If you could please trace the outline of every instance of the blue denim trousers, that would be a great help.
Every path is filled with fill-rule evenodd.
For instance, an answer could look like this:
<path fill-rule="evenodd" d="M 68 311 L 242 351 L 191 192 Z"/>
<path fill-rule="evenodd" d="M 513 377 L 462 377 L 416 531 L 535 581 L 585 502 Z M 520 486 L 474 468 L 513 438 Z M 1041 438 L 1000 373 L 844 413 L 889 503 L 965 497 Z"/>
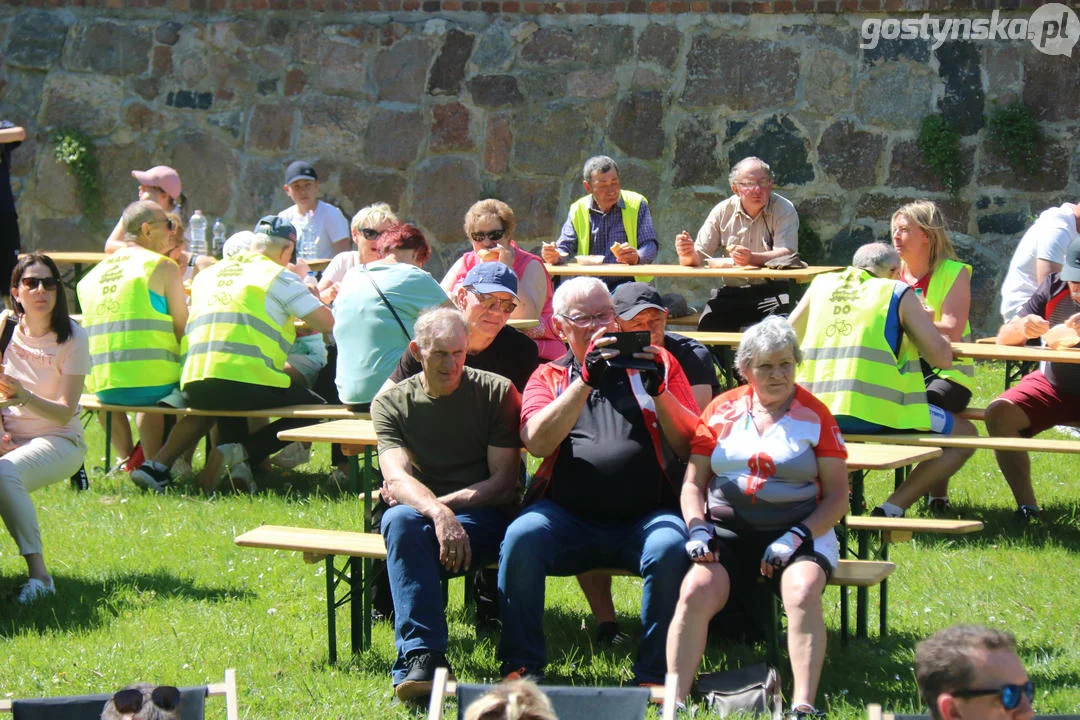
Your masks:
<path fill-rule="evenodd" d="M 419 650 L 446 652 L 448 633 L 440 581 L 450 575 L 439 562 L 439 546 L 433 522 L 410 506 L 398 505 L 387 510 L 382 516 L 381 529 L 387 548 L 387 571 L 393 599 L 397 658 L 392 669 L 394 685 L 400 684 L 407 672 L 405 658 L 409 653 Z M 504 509 L 485 507 L 458 511 L 456 516 L 468 535 L 472 555 L 471 568 L 479 568 L 496 561 L 508 518 Z"/>
<path fill-rule="evenodd" d="M 641 613 L 643 633 L 633 671 L 636 680 L 643 682 L 663 682 L 666 666 L 665 650 L 668 628 L 678 599 L 681 582 L 689 566 L 685 546 L 688 536 L 684 520 L 672 511 L 658 510 L 632 523 L 611 526 L 594 524 L 545 499 L 527 507 L 507 528 L 500 555 L 499 574 L 500 613 L 503 628 L 498 652 L 503 674 L 523 667 L 531 671 L 542 670 L 547 660 L 543 627 L 545 580 L 546 576 L 568 576 L 598 568 L 620 568 L 637 574 L 644 579 Z"/>

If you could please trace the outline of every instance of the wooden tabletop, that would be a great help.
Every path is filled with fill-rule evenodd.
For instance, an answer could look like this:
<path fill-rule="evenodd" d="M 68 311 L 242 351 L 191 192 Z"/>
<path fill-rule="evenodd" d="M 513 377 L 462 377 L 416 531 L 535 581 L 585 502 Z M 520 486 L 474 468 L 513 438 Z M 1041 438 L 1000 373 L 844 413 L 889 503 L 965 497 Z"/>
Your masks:
<path fill-rule="evenodd" d="M 942 452 L 940 447 L 918 447 L 882 444 L 861 443 L 852 441 L 847 443 L 848 457 L 847 464 L 848 470 L 888 470 L 903 467 L 940 456 Z M 845 440 L 850 438 L 846 435 Z"/>
<path fill-rule="evenodd" d="M 518 330 L 524 330 L 534 328 L 539 326 L 541 322 L 537 319 L 523 318 L 512 318 L 507 321 L 507 325 L 508 325 Z"/>
<path fill-rule="evenodd" d="M 372 421 L 368 419 L 342 419 L 325 423 L 282 431 L 277 434 L 279 439 L 288 442 L 328 442 L 354 446 L 374 446 L 377 441 Z"/>
<path fill-rule="evenodd" d="M 885 443 L 889 444 L 939 448 L 952 447 L 975 449 L 987 449 L 1013 451 L 1034 451 L 1068 453 L 1080 453 L 1080 441 L 1033 438 L 1000 437 L 986 436 L 955 436 L 920 434 L 898 434 L 845 435 L 845 440 L 849 441 L 848 450 L 860 443 Z"/>
<path fill-rule="evenodd" d="M 848 528 L 859 530 L 870 530 L 890 532 L 932 532 L 938 534 L 967 534 L 981 531 L 984 527 L 983 522 L 978 520 L 931 518 L 897 517 L 882 517 L 847 515 L 844 521 Z"/>
<path fill-rule="evenodd" d="M 259 548 L 293 550 L 310 554 L 384 557 L 386 552 L 383 538 L 376 534 L 306 528 L 264 525 L 237 536 L 234 541 L 238 546 Z"/>
<path fill-rule="evenodd" d="M 691 267 L 674 264 L 650 264 L 633 266 L 621 264 L 580 265 L 576 263 L 553 265 L 544 263 L 550 275 L 594 276 L 599 277 L 643 275 L 658 277 L 687 278 L 728 278 L 794 280 L 798 282 L 808 283 L 817 275 L 843 269 L 837 266 L 814 266 L 798 269 L 778 270 L 752 267 L 722 268 Z"/>
<path fill-rule="evenodd" d="M 103 252 L 79 252 L 39 250 L 44 254 L 48 256 L 56 263 L 77 264 L 95 264 L 105 259 L 108 255 Z"/>
<path fill-rule="evenodd" d="M 1017 346 L 1003 345 L 991 342 L 977 342 L 973 343 L 952 343 L 954 356 L 985 360 L 1045 361 L 1069 363 L 1080 363 L 1080 348 L 1075 348 L 1060 350 L 1052 350 L 1048 348 L 1027 345 Z"/>
<path fill-rule="evenodd" d="M 736 347 L 741 341 L 742 333 L 738 332 L 718 332 L 700 331 L 678 332 L 676 329 L 671 331 L 689 338 L 696 340 L 704 345 L 729 346 Z"/>

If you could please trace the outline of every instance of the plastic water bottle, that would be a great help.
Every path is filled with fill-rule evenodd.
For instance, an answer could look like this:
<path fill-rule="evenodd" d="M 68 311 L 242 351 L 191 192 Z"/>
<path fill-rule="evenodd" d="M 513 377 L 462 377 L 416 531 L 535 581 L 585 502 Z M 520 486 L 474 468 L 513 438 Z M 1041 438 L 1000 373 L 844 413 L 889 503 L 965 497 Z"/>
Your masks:
<path fill-rule="evenodd" d="M 213 255 L 220 258 L 222 254 L 222 249 L 226 239 L 227 231 L 226 227 L 221 218 L 217 218 L 214 223 L 212 229 L 212 245 L 210 249 Z"/>
<path fill-rule="evenodd" d="M 206 235 L 207 225 L 206 218 L 199 209 L 196 209 L 189 221 L 190 238 L 189 247 L 189 251 L 195 255 L 207 255 Z"/>
<path fill-rule="evenodd" d="M 309 211 L 305 216 L 298 229 L 298 238 L 297 249 L 298 257 L 306 261 L 310 261 L 317 258 L 317 249 L 318 239 L 316 235 L 313 221 L 314 211 Z"/>

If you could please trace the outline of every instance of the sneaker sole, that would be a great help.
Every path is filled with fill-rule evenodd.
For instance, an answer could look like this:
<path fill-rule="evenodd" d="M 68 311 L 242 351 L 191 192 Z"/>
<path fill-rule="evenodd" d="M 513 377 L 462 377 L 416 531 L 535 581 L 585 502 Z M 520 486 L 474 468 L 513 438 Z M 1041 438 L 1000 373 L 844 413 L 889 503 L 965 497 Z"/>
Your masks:
<path fill-rule="evenodd" d="M 424 681 L 410 681 L 406 680 L 395 687 L 395 694 L 398 699 L 402 701 L 409 701 L 416 700 L 423 697 L 430 697 L 433 681 L 428 680 Z"/>
<path fill-rule="evenodd" d="M 136 471 L 131 473 L 131 478 L 134 484 L 140 488 L 153 491 L 160 494 L 163 494 L 167 486 L 154 480 L 147 474 Z"/>

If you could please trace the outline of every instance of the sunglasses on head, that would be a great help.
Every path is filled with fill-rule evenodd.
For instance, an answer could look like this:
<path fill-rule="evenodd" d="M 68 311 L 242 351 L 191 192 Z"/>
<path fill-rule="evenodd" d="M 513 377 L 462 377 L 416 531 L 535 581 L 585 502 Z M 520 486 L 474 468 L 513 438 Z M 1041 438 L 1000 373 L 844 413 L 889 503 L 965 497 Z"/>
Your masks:
<path fill-rule="evenodd" d="M 37 288 L 43 288 L 46 290 L 54 290 L 58 287 L 59 281 L 53 277 L 44 277 L 40 278 L 23 276 L 19 281 L 22 287 L 28 290 L 33 290 Z"/>
<path fill-rule="evenodd" d="M 1007 684 L 994 688 L 971 689 L 954 691 L 951 693 L 954 697 L 967 698 L 994 694 L 998 694 L 1002 705 L 1005 710 L 1014 710 L 1019 704 L 1022 696 L 1026 696 L 1030 703 L 1034 698 L 1034 686 L 1031 680 L 1021 685 L 1017 684 Z"/>
<path fill-rule="evenodd" d="M 378 238 L 382 233 L 380 231 L 370 228 L 360 228 L 359 231 L 365 239 L 370 240 L 374 240 Z"/>
<path fill-rule="evenodd" d="M 130 688 L 116 692 L 112 699 L 116 710 L 122 714 L 134 714 L 139 712 L 143 705 L 143 693 L 140 689 Z M 178 706 L 180 695 L 178 688 L 171 686 L 158 686 L 151 692 L 151 700 L 155 706 L 163 710 L 173 710 Z"/>
<path fill-rule="evenodd" d="M 473 232 L 470 236 L 474 242 L 483 242 L 485 239 L 497 242 L 502 239 L 505 234 L 505 230 L 501 229 L 483 232 L 481 231 Z"/>

